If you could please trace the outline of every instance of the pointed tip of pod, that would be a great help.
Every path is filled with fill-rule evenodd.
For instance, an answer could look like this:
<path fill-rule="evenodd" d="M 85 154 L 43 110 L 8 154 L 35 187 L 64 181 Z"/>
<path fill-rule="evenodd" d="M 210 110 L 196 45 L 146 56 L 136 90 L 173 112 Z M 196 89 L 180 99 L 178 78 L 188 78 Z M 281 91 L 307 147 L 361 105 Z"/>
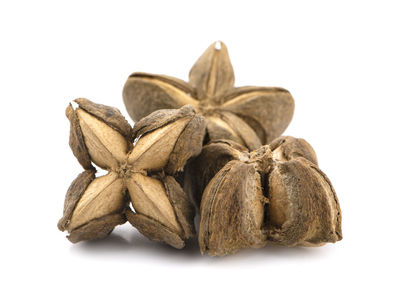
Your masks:
<path fill-rule="evenodd" d="M 136 122 L 133 128 L 132 133 L 134 140 L 142 135 L 149 133 L 157 129 L 167 125 L 179 119 L 184 118 L 190 116 L 194 116 L 196 113 L 192 105 L 186 105 L 178 109 L 161 109 L 153 112 Z"/>
<path fill-rule="evenodd" d="M 73 100 L 73 101 L 79 105 L 83 103 L 83 104 L 88 102 L 92 102 L 91 101 L 85 98 L 77 98 Z"/>
<path fill-rule="evenodd" d="M 193 106 L 189 104 L 183 106 L 178 110 L 183 114 L 195 114 L 196 112 Z"/>
<path fill-rule="evenodd" d="M 131 211 L 132 210 L 127 210 L 125 214 L 127 219 L 131 225 L 138 229 L 138 231 L 151 240 L 157 242 L 162 242 L 167 244 L 177 249 L 181 249 L 185 247 L 185 241 L 176 233 L 169 228 L 153 219 L 147 216 L 141 214 L 137 214 Z"/>
<path fill-rule="evenodd" d="M 308 142 L 301 138 L 297 138 L 289 136 L 281 136 L 272 141 L 269 145 L 274 154 L 275 158 L 281 158 L 287 160 L 291 160 L 298 157 L 302 157 L 308 160 L 314 164 L 318 166 L 318 162 L 316 154 L 313 148 Z"/>
<path fill-rule="evenodd" d="M 66 107 L 65 112 L 65 114 L 68 119 L 71 119 L 71 115 L 73 114 L 74 110 L 71 103 L 68 103 L 70 104 Z"/>
<path fill-rule="evenodd" d="M 227 49 L 227 48 L 226 44 L 222 41 L 220 40 L 218 40 L 214 42 L 211 46 L 214 46 L 215 50 L 218 51 L 219 51 L 223 49 Z"/>
<path fill-rule="evenodd" d="M 88 113 L 99 119 L 112 128 L 124 136 L 128 141 L 132 141 L 132 128 L 128 122 L 118 109 L 114 107 L 101 104 L 95 103 L 85 98 L 78 98 L 74 100 L 79 106 L 82 109 Z"/>
<path fill-rule="evenodd" d="M 196 89 L 196 98 L 200 100 L 210 99 L 217 100 L 226 92 L 233 89 L 234 81 L 234 73 L 226 46 L 222 41 L 218 41 L 211 44 L 196 61 L 189 73 L 189 84 Z"/>
<path fill-rule="evenodd" d="M 70 242 L 75 244 L 81 241 L 88 240 L 95 240 L 104 238 L 109 235 L 112 230 L 118 225 L 124 224 L 127 220 L 120 214 L 111 214 L 106 216 L 92 220 L 86 224 L 79 227 L 71 231 L 67 237 Z"/>
<path fill-rule="evenodd" d="M 65 113 L 70 123 L 70 131 L 69 144 L 72 151 L 74 155 L 83 168 L 87 170 L 93 169 L 90 156 L 84 140 L 83 134 L 81 128 L 79 124 L 79 120 L 76 112 L 71 103 L 66 107 Z"/>

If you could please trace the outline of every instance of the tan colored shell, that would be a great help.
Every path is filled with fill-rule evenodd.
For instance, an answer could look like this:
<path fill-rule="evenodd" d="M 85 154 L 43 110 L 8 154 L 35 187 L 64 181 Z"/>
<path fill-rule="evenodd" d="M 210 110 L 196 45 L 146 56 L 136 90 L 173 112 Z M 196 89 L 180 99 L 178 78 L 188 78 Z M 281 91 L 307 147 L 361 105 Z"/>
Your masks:
<path fill-rule="evenodd" d="M 192 105 L 196 111 L 205 116 L 207 125 L 207 136 L 212 140 L 223 138 L 230 139 L 248 147 L 253 150 L 271 141 L 282 134 L 292 119 L 294 108 L 294 102 L 289 92 L 285 89 L 273 87 L 244 87 L 234 88 L 234 74 L 225 43 L 217 42 L 208 47 L 191 69 L 188 83 L 179 79 L 163 75 L 140 73 L 134 73 L 128 78 L 123 91 L 123 99 L 128 112 L 132 119 L 136 121 L 158 109 L 164 109 L 179 108 L 187 104 Z"/>
<path fill-rule="evenodd" d="M 303 246 L 319 246 L 329 242 L 333 243 L 342 239 L 341 228 L 341 212 L 335 192 L 328 178 L 320 171 L 318 167 L 305 159 L 301 158 L 285 162 L 278 163 L 271 173 L 268 180 L 269 191 L 268 220 L 270 224 L 268 228 L 269 240 L 281 245 L 290 246 L 302 245 Z"/>
<path fill-rule="evenodd" d="M 341 224 L 341 212 L 337 196 L 329 179 L 318 167 L 315 153 L 311 146 L 304 140 L 290 137 L 276 139 L 272 149 L 273 167 L 269 173 L 268 181 L 270 205 L 268 205 L 269 239 L 275 243 L 288 246 L 319 246 L 329 242 L 333 243 L 342 239 Z"/>
<path fill-rule="evenodd" d="M 170 245 L 178 249 L 182 248 L 186 245 L 184 241 L 179 235 L 172 231 L 167 227 L 153 219 L 144 215 L 134 213 L 130 210 L 127 210 L 126 215 L 128 221 L 144 235 L 153 241 L 158 242 L 162 242 Z"/>
<path fill-rule="evenodd" d="M 109 234 L 115 226 L 128 220 L 150 239 L 167 243 L 174 247 L 182 248 L 186 239 L 194 236 L 194 228 L 193 224 L 194 210 L 182 188 L 174 178 L 183 168 L 188 160 L 200 153 L 202 145 L 205 127 L 204 118 L 194 112 L 190 105 L 177 110 L 165 110 L 156 112 L 140 121 L 132 129 L 117 109 L 97 104 L 85 99 L 76 99 L 79 106 L 75 111 L 70 104 L 66 112 L 71 124 L 70 144 L 75 156 L 86 170 L 71 185 L 66 196 L 63 216 L 60 220 L 58 226 L 60 230 L 70 232 L 69 239 L 73 244 L 82 240 L 103 238 Z M 92 163 L 109 171 L 105 176 L 95 178 L 95 170 Z M 128 209 L 130 201 L 136 213 Z M 136 145 L 132 145 L 133 138 L 137 138 Z"/>
<path fill-rule="evenodd" d="M 264 246 L 266 241 L 266 237 L 261 228 L 263 224 L 264 216 L 264 198 L 261 186 L 261 177 L 256 171 L 254 165 L 235 160 L 233 160 L 223 167 L 210 182 L 205 190 L 201 204 L 201 217 L 199 233 L 199 243 L 202 254 L 208 251 L 209 255 L 224 255 L 233 253 L 242 248 L 258 248 Z"/>
<path fill-rule="evenodd" d="M 124 136 L 127 140 L 131 140 L 132 134 L 132 129 L 128 122 L 123 116 L 120 111 L 116 108 L 95 103 L 94 103 L 87 99 L 83 98 L 79 98 L 74 101 L 79 105 L 80 109 L 81 108 L 87 112 L 95 116 L 104 122 L 109 126 Z"/>
<path fill-rule="evenodd" d="M 78 176 L 71 184 L 66 194 L 65 198 L 63 214 L 63 217 L 59 220 L 58 227 L 61 231 L 64 231 L 66 226 L 69 224 L 72 214 L 78 202 L 89 185 L 93 181 L 95 177 L 95 172 L 94 168 L 93 170 L 87 170 L 78 175 Z"/>
<path fill-rule="evenodd" d="M 93 168 L 89 154 L 86 146 L 84 142 L 83 135 L 79 124 L 79 120 L 74 109 L 71 104 L 66 108 L 66 115 L 70 122 L 70 133 L 69 144 L 73 153 L 83 168 L 88 170 Z"/>
<path fill-rule="evenodd" d="M 288 246 L 319 246 L 329 242 L 335 242 L 342 239 L 341 226 L 341 213 L 339 203 L 335 192 L 327 176 L 318 168 L 315 153 L 310 145 L 304 140 L 291 137 L 282 137 L 277 139 L 269 146 L 265 146 L 249 153 L 242 148 L 227 141 L 217 141 L 205 146 L 200 156 L 187 167 L 185 188 L 191 195 L 192 200 L 198 200 L 203 189 L 202 200 L 201 198 L 199 241 L 202 253 L 207 252 L 211 255 L 224 255 L 233 253 L 239 249 L 253 247 L 263 247 L 267 242 Z M 190 179 L 204 179 L 200 182 L 188 181 Z"/>
<path fill-rule="evenodd" d="M 189 197 L 191 201 L 198 211 L 200 210 L 200 204 L 203 192 L 210 180 L 231 160 L 240 160 L 247 161 L 249 158 L 248 150 L 244 147 L 236 143 L 229 140 L 215 140 L 206 145 L 199 156 L 194 161 L 190 162 L 185 170 L 184 187 L 186 193 Z"/>

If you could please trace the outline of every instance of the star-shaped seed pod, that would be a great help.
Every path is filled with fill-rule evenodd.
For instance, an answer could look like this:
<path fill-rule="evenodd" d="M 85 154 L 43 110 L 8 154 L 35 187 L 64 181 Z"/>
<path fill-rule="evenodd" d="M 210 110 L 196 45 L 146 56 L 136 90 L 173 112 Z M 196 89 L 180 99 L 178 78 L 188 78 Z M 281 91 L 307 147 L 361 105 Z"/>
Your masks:
<path fill-rule="evenodd" d="M 229 139 L 245 146 L 252 150 L 259 148 L 262 144 L 266 144 L 282 134 L 292 119 L 294 108 L 294 102 L 290 93 L 286 89 L 275 87 L 256 87 L 250 86 L 234 88 L 234 74 L 226 46 L 221 42 L 216 42 L 209 47 L 196 62 L 190 71 L 188 83 L 179 79 L 169 76 L 144 73 L 134 73 L 128 78 L 123 91 L 123 99 L 128 112 L 132 119 L 136 121 L 155 110 L 167 108 L 179 108 L 184 105 L 189 104 L 193 106 L 195 110 L 206 117 L 207 139 Z"/>
<path fill-rule="evenodd" d="M 94 103 L 86 99 L 78 99 L 74 101 L 80 106 L 75 110 L 70 104 L 65 111 L 71 125 L 70 134 L 70 145 L 74 155 L 85 170 L 72 183 L 66 195 L 63 215 L 58 224 L 60 230 L 69 232 L 68 239 L 74 243 L 84 240 L 104 238 L 118 225 L 123 223 L 127 220 L 143 234 L 152 240 L 166 243 L 176 248 L 184 248 L 185 240 L 195 235 L 193 223 L 194 210 L 177 179 L 187 161 L 201 152 L 205 126 L 204 118 L 194 112 L 192 106 L 185 106 L 180 109 L 157 111 L 137 122 L 132 129 L 120 112 L 115 108 Z M 95 177 L 96 171 L 93 164 L 109 172 L 103 176 Z M 131 202 L 134 211 L 128 207 Z M 135 146 L 131 143 L 136 140 Z"/>
<path fill-rule="evenodd" d="M 223 140 L 212 142 L 204 147 L 202 153 L 186 168 L 185 187 L 200 208 L 200 215 L 199 242 L 202 254 L 207 252 L 211 255 L 224 255 L 233 253 L 242 248 L 259 248 L 271 243 L 287 246 L 319 246 L 329 242 L 333 243 L 342 239 L 341 226 L 341 213 L 338 200 L 334 190 L 328 178 L 318 167 L 316 156 L 311 146 L 304 140 L 291 137 L 281 137 L 269 144 L 249 153 L 245 148 L 231 142 Z"/>

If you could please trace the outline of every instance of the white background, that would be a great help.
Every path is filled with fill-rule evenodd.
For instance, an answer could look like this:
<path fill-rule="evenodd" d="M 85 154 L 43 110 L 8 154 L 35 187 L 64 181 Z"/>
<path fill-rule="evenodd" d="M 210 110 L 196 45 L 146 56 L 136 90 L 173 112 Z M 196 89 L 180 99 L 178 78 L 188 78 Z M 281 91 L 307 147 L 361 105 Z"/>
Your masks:
<path fill-rule="evenodd" d="M 0 280 L 147 280 L 151 279 L 226 280 L 345 280 L 360 279 L 399 280 L 399 180 L 400 13 L 397 1 L 261 1 L 203 1 L 108 1 L 1 1 L 0 9 L 1 181 L 0 211 L 1 221 Z M 137 71 L 167 74 L 186 79 L 191 66 L 200 54 L 215 40 L 222 40 L 227 44 L 235 71 L 237 85 L 281 86 L 290 90 L 296 102 L 294 118 L 285 134 L 304 138 L 312 144 L 318 155 L 321 169 L 329 176 L 337 192 L 343 213 L 343 241 L 318 248 L 294 248 L 268 247 L 263 249 L 243 251 L 221 259 L 200 255 L 197 244 L 193 242 L 184 250 L 177 250 L 151 242 L 127 224 L 116 229 L 110 237 L 102 241 L 71 244 L 55 226 L 61 216 L 65 191 L 81 169 L 68 146 L 69 124 L 64 114 L 65 107 L 73 98 L 86 97 L 96 102 L 118 107 L 128 117 L 121 98 L 123 84 L 130 73 Z"/>

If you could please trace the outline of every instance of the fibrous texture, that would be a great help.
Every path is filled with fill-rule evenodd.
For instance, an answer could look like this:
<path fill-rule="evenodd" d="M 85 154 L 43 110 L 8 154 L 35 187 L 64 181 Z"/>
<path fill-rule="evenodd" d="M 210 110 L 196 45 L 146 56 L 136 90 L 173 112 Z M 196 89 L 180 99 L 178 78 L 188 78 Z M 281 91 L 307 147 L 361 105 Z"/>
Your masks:
<path fill-rule="evenodd" d="M 74 243 L 84 240 L 103 238 L 109 234 L 115 226 L 123 223 L 127 220 L 142 233 L 152 240 L 163 242 L 177 248 L 182 248 L 185 244 L 185 240 L 194 236 L 193 216 L 194 210 L 182 188 L 175 178 L 180 173 L 188 160 L 201 152 L 205 126 L 203 117 L 195 113 L 191 106 L 185 106 L 180 109 L 161 110 L 153 113 L 136 123 L 133 130 L 120 112 L 115 108 L 94 103 L 86 99 L 77 99 L 78 108 L 74 109 L 70 104 L 65 112 L 71 124 L 70 135 L 70 145 L 74 155 L 85 170 L 73 181 L 66 195 L 63 215 L 58 224 L 60 230 L 69 232 L 69 240 Z M 104 176 L 96 177 L 95 165 L 109 172 Z M 132 203 L 133 210 L 129 209 Z"/>
<path fill-rule="evenodd" d="M 156 110 L 170 108 L 179 108 L 187 104 L 192 105 L 194 109 L 205 117 L 207 138 L 212 140 L 219 139 L 229 139 L 243 145 L 252 150 L 259 148 L 262 144 L 266 144 L 282 134 L 292 119 L 294 108 L 294 102 L 289 92 L 283 88 L 273 87 L 257 87 L 249 86 L 234 88 L 234 74 L 226 46 L 221 42 L 216 42 L 205 51 L 193 66 L 189 74 L 189 83 L 170 76 L 144 73 L 133 73 L 126 82 L 123 93 L 124 103 L 131 118 L 136 121 Z"/>
<path fill-rule="evenodd" d="M 66 114 L 70 122 L 70 138 L 69 143 L 73 153 L 84 170 L 72 183 L 66 195 L 63 215 L 58 224 L 60 230 L 69 232 L 68 239 L 74 243 L 81 241 L 106 237 L 116 226 L 128 222 L 151 240 L 166 243 L 176 248 L 184 248 L 186 240 L 195 236 L 194 217 L 196 210 L 200 217 L 198 236 L 201 253 L 216 256 L 231 254 L 243 248 L 260 248 L 269 243 L 287 246 L 317 246 L 341 240 L 341 212 L 337 196 L 329 179 L 319 168 L 314 150 L 305 140 L 291 137 L 280 137 L 291 121 L 294 109 L 294 100 L 287 90 L 277 87 L 234 86 L 234 73 L 226 46 L 221 42 L 216 42 L 207 48 L 190 70 L 188 82 L 169 76 L 136 72 L 130 76 L 124 86 L 123 99 L 128 112 L 135 124 L 132 129 L 118 109 L 94 103 L 86 99 L 76 99 L 78 107 L 68 106 Z M 96 167 L 108 172 L 103 176 L 96 176 Z"/>
<path fill-rule="evenodd" d="M 270 243 L 288 246 L 318 246 L 330 242 L 335 242 L 342 239 L 341 226 L 341 213 L 338 199 L 331 183 L 327 177 L 318 167 L 316 156 L 311 146 L 304 140 L 291 137 L 280 137 L 270 144 L 251 152 L 229 141 L 215 141 L 205 146 L 202 152 L 195 161 L 189 164 L 187 171 L 185 187 L 191 198 L 200 209 L 200 217 L 199 243 L 202 253 L 207 252 L 211 255 L 224 255 L 233 253 L 242 248 L 258 248 Z"/>

